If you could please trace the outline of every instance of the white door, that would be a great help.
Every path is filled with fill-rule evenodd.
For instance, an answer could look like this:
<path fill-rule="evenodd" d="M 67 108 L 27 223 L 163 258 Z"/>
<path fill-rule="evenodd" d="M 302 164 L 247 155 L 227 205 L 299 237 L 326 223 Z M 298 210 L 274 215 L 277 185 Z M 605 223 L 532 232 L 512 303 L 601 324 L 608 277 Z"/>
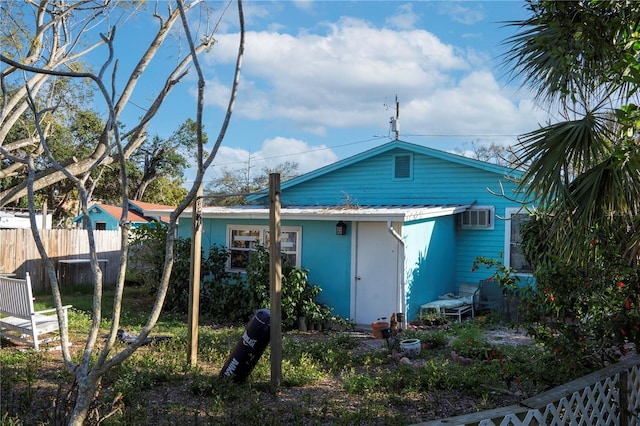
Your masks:
<path fill-rule="evenodd" d="M 381 317 L 386 317 L 388 322 L 392 313 L 397 312 L 399 305 L 399 291 L 398 272 L 399 246 L 398 241 L 389 233 L 386 222 L 357 222 L 357 229 L 355 251 L 355 275 L 353 283 L 354 307 L 354 319 L 357 324 L 367 325 Z"/>

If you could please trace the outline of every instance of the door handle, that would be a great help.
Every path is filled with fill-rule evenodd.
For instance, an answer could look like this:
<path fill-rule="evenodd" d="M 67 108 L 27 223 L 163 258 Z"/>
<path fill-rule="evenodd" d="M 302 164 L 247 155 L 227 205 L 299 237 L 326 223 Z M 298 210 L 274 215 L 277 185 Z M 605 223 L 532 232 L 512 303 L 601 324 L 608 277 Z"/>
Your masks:
<path fill-rule="evenodd" d="M 361 280 L 361 277 L 360 276 L 356 276 L 355 279 L 357 280 Z"/>

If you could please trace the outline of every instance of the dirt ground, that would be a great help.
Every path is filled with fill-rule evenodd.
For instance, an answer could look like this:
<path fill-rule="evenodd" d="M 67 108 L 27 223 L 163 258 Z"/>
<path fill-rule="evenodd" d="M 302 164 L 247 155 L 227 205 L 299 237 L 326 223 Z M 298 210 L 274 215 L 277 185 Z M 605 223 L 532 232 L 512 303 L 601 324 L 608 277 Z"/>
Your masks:
<path fill-rule="evenodd" d="M 528 337 L 523 329 L 517 329 L 506 327 L 496 327 L 496 328 L 485 331 L 484 336 L 490 345 L 530 345 L 534 343 L 533 339 L 529 335 Z"/>
<path fill-rule="evenodd" d="M 251 404 L 259 404 L 270 407 L 271 412 L 276 412 L 282 422 L 276 424 L 334 424 L 333 420 L 325 421 L 317 419 L 334 419 L 345 413 L 331 412 L 333 410 L 366 410 L 371 401 L 346 392 L 337 378 L 327 377 L 308 386 L 298 387 L 284 387 L 276 396 L 266 392 L 253 392 Z M 188 378 L 167 383 L 144 392 L 148 425 L 173 425 L 177 416 L 183 417 L 185 412 L 192 413 L 192 418 L 184 419 L 183 424 L 211 424 L 212 396 L 197 396 L 190 392 Z M 478 401 L 461 395 L 456 391 L 438 393 L 426 398 L 408 394 L 399 394 L 402 401 L 400 406 L 387 408 L 391 410 L 403 410 L 403 414 L 413 423 L 458 415 L 478 410 Z M 53 351 L 40 368 L 39 379 L 32 387 L 30 414 L 39 419 L 38 424 L 55 424 L 52 404 L 56 398 L 60 398 L 59 373 L 63 368 L 58 351 Z M 499 327 L 485 332 L 485 338 L 491 343 L 500 344 L 525 345 L 533 343 L 523 332 L 505 327 Z M 358 350 L 366 351 L 386 349 L 385 339 L 374 339 L 369 332 L 357 332 L 362 341 Z M 306 406 L 311 401 L 321 401 L 316 410 L 324 410 L 315 414 L 310 423 L 306 420 L 300 423 L 294 414 L 299 406 Z M 24 393 L 3 393 L 4 404 L 21 404 Z M 254 420 L 241 417 L 232 421 L 225 417 L 213 424 L 253 424 Z M 505 394 L 498 406 L 505 406 L 519 402 L 520 398 L 516 395 Z M 299 339 L 329 338 L 321 333 L 300 334 Z M 370 419 L 366 424 L 389 424 L 384 420 Z M 80 351 L 82 344 L 73 345 L 73 352 Z M 172 407 L 180 407 L 180 413 L 171 412 Z M 53 420 L 48 423 L 41 422 L 44 417 Z M 240 407 L 248 401 L 238 401 Z M 26 424 L 30 424 L 29 419 L 24 419 Z"/>

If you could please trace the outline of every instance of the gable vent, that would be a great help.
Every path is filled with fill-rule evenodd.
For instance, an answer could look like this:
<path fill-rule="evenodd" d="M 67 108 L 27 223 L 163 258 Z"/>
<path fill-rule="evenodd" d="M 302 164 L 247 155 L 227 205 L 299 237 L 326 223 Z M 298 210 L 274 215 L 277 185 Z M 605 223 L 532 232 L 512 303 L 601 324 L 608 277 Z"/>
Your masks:
<path fill-rule="evenodd" d="M 394 155 L 394 179 L 410 179 L 412 176 L 412 156 L 409 154 L 404 154 L 400 155 Z"/>
<path fill-rule="evenodd" d="M 487 229 L 494 229 L 494 207 L 479 207 L 464 211 L 460 216 L 460 224 L 462 228 Z"/>

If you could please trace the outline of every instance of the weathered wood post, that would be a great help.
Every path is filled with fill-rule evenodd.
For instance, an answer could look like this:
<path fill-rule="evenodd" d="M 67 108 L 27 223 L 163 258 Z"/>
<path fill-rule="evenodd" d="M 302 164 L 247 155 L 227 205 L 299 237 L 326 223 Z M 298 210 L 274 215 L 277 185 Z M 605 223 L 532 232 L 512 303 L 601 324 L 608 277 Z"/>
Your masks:
<path fill-rule="evenodd" d="M 199 319 L 199 306 L 200 284 L 201 260 L 202 219 L 202 201 L 203 188 L 201 183 L 198 189 L 194 202 L 192 214 L 192 227 L 191 262 L 189 294 L 188 319 L 188 343 L 187 352 L 188 364 L 191 366 L 197 366 L 197 360 L 198 333 Z"/>
<path fill-rule="evenodd" d="M 619 379 L 619 426 L 627 426 L 629 422 L 629 369 L 620 372 Z"/>
<path fill-rule="evenodd" d="M 280 173 L 272 173 L 269 175 L 270 209 L 269 213 L 270 251 L 270 331 L 271 353 L 271 388 L 273 393 L 279 388 L 282 378 L 282 341 L 281 318 L 281 280 L 282 276 L 281 263 L 281 246 L 280 199 Z"/>

